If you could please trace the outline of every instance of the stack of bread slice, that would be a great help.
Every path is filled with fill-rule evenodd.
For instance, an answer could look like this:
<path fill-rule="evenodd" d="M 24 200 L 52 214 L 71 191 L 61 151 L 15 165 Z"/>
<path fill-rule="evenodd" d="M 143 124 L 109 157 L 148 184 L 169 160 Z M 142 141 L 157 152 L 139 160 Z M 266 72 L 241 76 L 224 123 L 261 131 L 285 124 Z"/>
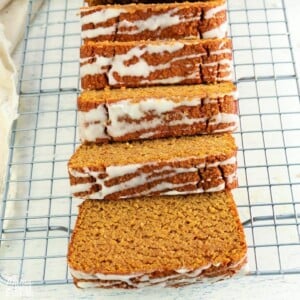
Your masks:
<path fill-rule="evenodd" d="M 82 92 L 78 98 L 78 119 L 79 133 L 82 144 L 71 158 L 68 165 L 72 195 L 83 199 L 69 247 L 68 262 L 75 283 L 78 287 L 133 288 L 153 285 L 178 286 L 210 280 L 215 282 L 240 272 L 246 264 L 246 244 L 243 230 L 230 189 L 237 187 L 237 147 L 231 134 L 238 125 L 236 88 L 231 81 L 232 71 L 232 42 L 227 37 L 226 0 L 153 3 L 153 1 L 135 1 L 87 0 L 88 6 L 80 10 L 83 43 L 80 49 L 80 63 Z"/>

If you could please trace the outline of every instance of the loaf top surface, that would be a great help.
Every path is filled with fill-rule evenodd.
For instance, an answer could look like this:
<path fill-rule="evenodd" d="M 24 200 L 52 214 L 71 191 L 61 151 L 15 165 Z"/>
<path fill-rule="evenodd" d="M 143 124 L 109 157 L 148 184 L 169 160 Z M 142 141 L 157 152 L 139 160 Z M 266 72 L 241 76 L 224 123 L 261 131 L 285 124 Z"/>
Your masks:
<path fill-rule="evenodd" d="M 190 39 L 168 40 L 164 40 L 130 41 L 126 42 L 118 41 L 105 41 L 99 42 L 89 41 L 80 46 L 80 58 L 84 59 L 94 57 L 98 55 L 105 57 L 113 57 L 116 53 L 115 49 L 118 49 L 118 54 L 123 54 L 127 52 L 131 49 L 135 47 L 141 48 L 146 47 L 153 47 L 152 56 L 158 54 L 157 52 L 161 47 L 162 53 L 168 53 L 167 49 L 169 50 L 173 47 L 172 53 L 168 54 L 173 56 L 180 52 L 186 52 L 182 47 L 187 46 L 194 48 L 193 50 L 198 52 L 200 57 L 202 53 L 208 55 L 218 55 L 218 52 L 210 54 L 210 51 L 217 51 L 221 49 L 227 49 L 231 50 L 232 46 L 232 41 L 228 38 L 222 38 L 220 39 Z M 89 63 L 89 61 L 84 61 L 84 60 L 80 63 Z"/>
<path fill-rule="evenodd" d="M 136 141 L 129 143 L 117 143 L 97 145 L 81 145 L 73 155 L 69 162 L 69 168 L 82 168 L 86 167 L 100 169 L 110 166 L 156 162 L 165 162 L 174 161 L 182 159 L 202 159 L 207 162 L 211 163 L 228 159 L 236 155 L 237 147 L 231 134 L 218 134 L 214 135 L 190 136 L 176 138 Z"/>
<path fill-rule="evenodd" d="M 130 99 L 132 102 L 137 101 L 148 98 L 165 98 L 170 99 L 175 102 L 181 102 L 186 99 L 193 99 L 194 97 L 207 98 L 205 97 L 214 98 L 222 97 L 225 95 L 236 92 L 236 88 L 233 83 L 229 82 L 212 85 L 201 85 L 203 84 L 195 85 L 173 86 L 159 86 L 140 88 L 137 89 L 135 88 L 107 89 L 98 91 L 84 91 L 79 97 L 79 101 L 83 102 L 100 103 L 107 101 L 108 102 L 112 102 L 126 99 Z"/>
<path fill-rule="evenodd" d="M 128 12 L 132 11 L 133 12 L 138 9 L 146 9 L 151 8 L 157 10 L 159 10 L 167 5 L 169 7 L 178 7 L 178 5 L 181 7 L 194 7 L 209 8 L 218 6 L 226 4 L 226 0 L 213 0 L 209 1 L 197 1 L 193 2 L 183 1 L 177 1 L 177 3 L 164 1 L 166 3 L 155 3 L 155 1 L 144 1 L 140 1 L 140 3 L 129 3 L 135 1 L 129 1 L 123 4 L 117 1 L 113 3 L 107 4 L 103 3 L 102 5 L 100 0 L 94 6 L 86 7 L 81 7 L 81 14 L 84 15 L 88 12 L 96 11 L 100 9 L 117 9 L 119 8 L 127 11 Z"/>

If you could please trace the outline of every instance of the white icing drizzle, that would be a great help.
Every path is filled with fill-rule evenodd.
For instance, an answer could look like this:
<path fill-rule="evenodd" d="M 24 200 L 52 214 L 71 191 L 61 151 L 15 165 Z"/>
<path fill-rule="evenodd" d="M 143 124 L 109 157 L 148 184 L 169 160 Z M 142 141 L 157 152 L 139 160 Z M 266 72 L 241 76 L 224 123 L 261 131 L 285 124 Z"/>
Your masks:
<path fill-rule="evenodd" d="M 124 9 L 118 8 L 114 8 L 106 7 L 108 8 L 102 9 L 97 11 L 86 15 L 81 17 L 81 24 L 84 25 L 92 23 L 96 24 L 102 22 L 100 23 L 105 22 L 113 18 L 119 17 L 122 13 L 126 12 L 126 10 Z"/>
<path fill-rule="evenodd" d="M 216 192 L 221 191 L 225 189 L 225 183 L 221 183 L 221 184 L 215 187 L 210 188 L 204 191 L 207 192 Z"/>
<path fill-rule="evenodd" d="M 159 192 L 160 195 L 171 195 L 186 194 L 190 192 L 186 192 L 188 191 L 182 192 L 177 191 L 174 189 L 183 188 L 187 186 L 187 183 L 175 184 L 169 182 L 163 181 L 152 188 L 147 190 L 143 192 L 140 192 L 136 194 L 131 195 L 131 197 L 137 197 L 146 196 L 150 194 L 155 192 Z M 193 182 L 188 182 L 188 185 L 192 185 L 196 186 L 197 185 L 197 181 Z M 202 193 L 205 191 L 202 189 L 196 189 L 197 193 Z M 129 197 L 120 197 L 123 198 L 123 199 Z M 171 191 L 166 191 L 166 190 L 170 190 Z"/>
<path fill-rule="evenodd" d="M 213 266 L 218 267 L 222 265 L 220 262 L 215 264 L 211 263 L 194 270 L 191 270 L 183 267 L 179 269 L 175 270 L 175 274 L 157 278 L 151 278 L 150 276 L 152 272 L 140 273 L 136 273 L 124 275 L 120 274 L 105 274 L 99 273 L 93 274 L 89 274 L 81 271 L 75 270 L 69 267 L 71 275 L 78 280 L 90 280 L 90 282 L 78 281 L 78 286 L 82 288 L 93 287 L 101 287 L 110 286 L 116 283 L 125 283 L 132 287 L 139 288 L 145 287 L 153 285 L 165 286 L 169 286 L 178 284 L 185 283 L 189 284 L 197 282 L 215 282 L 230 276 L 228 275 L 224 275 L 212 277 L 205 277 L 205 275 L 200 276 L 203 272 Z M 248 266 L 245 262 L 245 256 L 240 261 L 236 262 L 232 262 L 228 267 L 228 271 L 233 270 L 241 266 L 240 270 L 237 270 L 235 274 L 240 275 L 245 275 L 248 271 Z M 137 279 L 140 281 L 138 283 L 134 283 L 131 279 Z M 101 280 L 105 282 L 102 282 L 92 282 L 95 280 Z M 105 281 L 107 281 L 114 281 L 112 284 Z"/>
<path fill-rule="evenodd" d="M 138 76 L 147 77 L 152 72 L 169 68 L 171 63 L 175 61 L 187 58 L 191 58 L 190 56 L 186 57 L 182 56 L 172 58 L 168 63 L 162 64 L 155 66 L 148 65 L 148 64 L 141 56 L 146 53 L 146 52 L 150 54 L 167 52 L 172 53 L 176 51 L 180 50 L 184 47 L 184 43 L 180 42 L 174 42 L 176 43 L 168 44 L 153 45 L 149 44 L 144 47 L 134 47 L 125 54 L 120 55 L 116 55 L 113 57 L 95 56 L 95 60 L 93 63 L 89 63 L 82 65 L 80 69 L 81 77 L 83 77 L 87 75 L 91 75 L 107 73 L 110 86 L 119 83 L 114 79 L 113 73 L 116 72 L 121 76 Z M 135 57 L 139 58 L 138 62 L 134 64 L 127 66 L 123 63 Z M 83 58 L 80 63 L 85 63 L 90 58 Z M 206 54 L 199 54 L 197 55 L 193 55 L 193 57 L 199 57 Z M 107 68 L 111 66 L 109 72 L 107 72 Z"/>
<path fill-rule="evenodd" d="M 228 48 L 222 49 L 221 48 L 225 46 L 221 44 L 220 44 L 219 48 L 221 49 L 219 50 L 210 51 L 210 55 L 215 55 L 228 54 L 232 54 L 232 50 Z"/>
<path fill-rule="evenodd" d="M 113 75 L 115 71 L 121 76 L 136 76 L 147 77 L 153 72 L 157 70 L 162 70 L 166 69 L 170 67 L 170 62 L 164 64 L 160 64 L 156 66 L 149 65 L 142 57 L 146 52 L 150 54 L 167 52 L 172 53 L 182 49 L 184 47 L 184 43 L 180 42 L 175 42 L 171 44 L 161 44 L 157 45 L 153 44 L 146 45 L 145 47 L 135 47 L 131 49 L 125 54 L 119 55 L 115 55 L 113 61 L 112 66 L 108 74 L 109 82 L 112 86 L 118 83 Z M 134 64 L 127 66 L 123 63 L 126 62 L 134 57 L 138 57 L 138 62 Z M 184 57 L 180 57 L 181 59 Z"/>
<path fill-rule="evenodd" d="M 84 125 L 79 127 L 79 133 L 80 139 L 83 143 L 85 141 L 92 142 L 96 142 L 98 138 L 99 139 L 104 139 L 106 140 L 110 139 L 110 135 L 109 137 L 105 132 L 106 127 L 105 127 L 103 123 L 91 123 L 86 125 Z"/>
<path fill-rule="evenodd" d="M 225 11 L 227 8 L 226 4 L 224 4 L 219 6 L 218 6 L 210 9 L 205 12 L 204 15 L 204 19 L 209 19 L 213 18 L 216 14 L 222 11 Z"/>
<path fill-rule="evenodd" d="M 144 117 L 147 113 L 151 111 L 155 112 L 155 115 L 159 115 L 169 111 L 171 111 L 177 107 L 186 105 L 191 106 L 196 106 L 201 104 L 201 98 L 185 99 L 183 97 L 182 101 L 175 102 L 171 99 L 163 98 L 148 98 L 138 102 L 133 102 L 129 100 L 123 100 L 109 106 L 110 115 L 115 113 L 116 119 L 122 116 L 129 116 L 131 119 L 138 120 Z"/>
<path fill-rule="evenodd" d="M 218 125 L 224 123 L 238 123 L 238 117 L 236 114 L 224 113 L 217 114 L 210 117 L 194 118 L 183 113 L 180 114 L 180 119 L 169 121 L 164 114 L 172 111 L 178 107 L 183 106 L 188 106 L 190 107 L 201 106 L 203 101 L 206 104 L 217 102 L 217 99 L 209 98 L 201 99 L 202 98 L 184 98 L 180 101 L 176 102 L 171 99 L 165 98 L 147 98 L 135 103 L 129 99 L 125 99 L 120 101 L 106 104 L 100 104 L 98 107 L 87 112 L 80 111 L 78 116 L 79 128 L 79 133 L 82 141 L 94 142 L 98 138 L 116 138 L 139 131 L 146 130 L 150 132 L 144 133 L 144 137 L 150 137 L 157 133 L 157 127 L 161 125 L 169 126 L 184 125 L 190 125 L 202 122 L 208 122 L 208 126 Z M 128 123 L 123 117 L 128 117 L 133 120 L 140 121 L 139 123 Z M 151 113 L 153 120 L 140 120 Z M 109 115 L 106 114 L 105 105 Z M 220 97 L 226 97 L 223 93 Z M 108 135 L 104 132 L 106 128 Z"/>
<path fill-rule="evenodd" d="M 90 38 L 94 38 L 98 36 L 105 35 L 112 35 L 115 33 L 117 26 L 116 24 L 106 27 L 102 27 L 102 26 L 92 29 L 88 29 L 84 30 L 81 31 L 81 35 L 82 39 Z"/>
<path fill-rule="evenodd" d="M 146 84 L 150 83 L 155 84 L 174 84 L 179 83 L 185 80 L 189 79 L 193 79 L 198 78 L 200 77 L 199 72 L 194 72 L 186 76 L 175 76 L 167 78 L 158 79 L 152 80 L 151 81 L 147 79 L 145 80 L 141 80 L 141 84 Z"/>
<path fill-rule="evenodd" d="M 99 56 L 97 55 L 93 58 L 95 58 L 95 61 L 93 63 L 89 63 L 85 64 L 80 67 L 80 71 L 81 77 L 88 75 L 103 74 L 107 72 L 107 68 L 111 65 L 113 61 L 113 57 L 109 57 Z M 89 58 L 85 58 L 80 62 L 82 63 L 86 62 Z"/>
<path fill-rule="evenodd" d="M 96 179 L 96 183 L 88 183 L 81 185 L 79 189 L 76 184 L 71 186 L 71 192 L 73 193 L 73 187 L 81 192 L 88 191 L 94 184 L 98 184 L 102 186 L 102 190 L 88 196 L 91 199 L 102 199 L 108 195 L 117 192 L 142 185 L 146 183 L 152 182 L 156 180 L 166 180 L 172 176 L 182 173 L 197 172 L 197 167 L 185 168 L 173 168 L 169 166 L 166 166 L 157 170 L 153 170 L 150 174 L 140 172 L 134 177 L 126 181 L 121 184 L 117 184 L 109 187 L 105 186 L 105 182 L 111 179 L 128 174 L 138 172 L 138 169 L 143 166 L 142 164 L 131 164 L 133 165 L 115 166 L 110 166 L 106 168 L 106 173 L 109 175 L 104 179 L 100 179 L 99 176 L 103 172 L 96 172 L 91 171 L 87 168 L 84 168 L 84 174 L 88 173 L 91 176 Z M 158 185 L 162 183 L 158 183 L 151 189 L 154 191 L 163 189 L 163 187 Z M 143 164 L 146 165 L 155 166 L 155 163 Z M 152 191 L 149 189 L 144 192 L 148 194 Z M 165 171 L 169 171 L 169 174 L 161 174 Z M 71 169 L 69 170 L 71 175 L 74 176 Z M 175 187 L 170 185 L 169 188 L 173 188 Z M 83 190 L 83 188 L 86 188 L 89 187 L 89 189 Z M 82 176 L 76 176 L 79 178 Z M 167 181 L 165 184 L 167 185 Z"/>
<path fill-rule="evenodd" d="M 150 279 L 149 276 L 152 272 L 144 273 L 135 273 L 123 275 L 124 274 L 102 274 L 104 273 L 89 274 L 76 270 L 69 268 L 72 275 L 73 276 L 78 279 L 91 280 L 95 280 L 100 279 L 98 280 L 113 281 L 121 281 L 126 283 L 129 285 L 133 285 L 131 279 L 135 278 L 139 278 L 141 282 L 146 282 L 150 280 L 154 283 L 154 282 L 158 282 L 165 281 L 169 279 L 177 277 L 184 274 L 188 277 L 193 277 L 198 276 L 205 270 L 211 267 L 214 264 L 207 264 L 207 265 L 196 269 L 192 271 L 185 268 L 181 268 L 174 271 L 178 274 L 169 275 L 164 277 Z"/>
<path fill-rule="evenodd" d="M 210 119 L 206 117 L 200 118 L 190 118 L 183 113 L 181 113 L 181 119 L 169 121 L 170 122 L 165 122 L 162 115 L 158 115 L 154 120 L 150 121 L 143 121 L 138 124 L 131 124 L 124 122 L 118 122 L 113 128 L 113 124 L 108 126 L 108 132 L 111 137 L 117 138 L 127 134 L 133 133 L 140 130 L 146 130 L 150 131 L 146 133 L 146 137 L 150 137 L 155 134 L 160 132 L 155 128 L 159 125 L 174 126 L 180 125 L 184 126 L 191 125 L 198 123 L 203 123 Z M 225 122 L 231 123 L 236 122 L 237 116 L 229 114 L 222 114 L 222 116 L 217 115 L 212 118 L 218 118 L 218 122 L 214 121 L 214 122 L 209 121 L 207 125 L 218 125 L 222 123 L 227 123 Z M 222 117 L 226 118 L 226 122 L 222 120 Z M 230 120 L 230 116 L 234 116 L 235 117 Z"/>
<path fill-rule="evenodd" d="M 237 179 L 237 174 L 235 173 L 233 174 L 231 174 L 225 177 L 226 179 L 226 183 L 229 184 L 230 184 L 236 181 Z"/>
<path fill-rule="evenodd" d="M 71 190 L 73 194 L 87 191 L 92 187 L 92 184 L 90 183 L 84 183 L 82 184 L 78 183 L 76 184 L 71 186 Z M 86 176 L 84 176 L 80 175 L 81 176 L 77 176 L 82 178 L 84 177 L 88 177 Z M 76 173 L 79 174 L 79 172 Z"/>
<path fill-rule="evenodd" d="M 83 174 L 82 172 L 78 172 L 78 171 L 72 169 L 72 171 L 71 175 L 75 177 L 86 178 L 90 177 L 90 175 L 88 174 Z"/>
<path fill-rule="evenodd" d="M 97 138 L 102 139 L 106 139 L 110 137 L 105 133 L 107 117 L 105 108 L 103 105 L 99 105 L 97 108 L 90 110 L 86 112 L 80 111 L 78 111 L 79 134 L 82 141 L 88 141 L 92 142 L 96 141 Z"/>
<path fill-rule="evenodd" d="M 195 194 L 202 193 L 206 192 L 208 190 L 204 191 L 204 189 L 202 188 L 198 188 L 192 191 L 179 191 L 173 190 L 161 193 L 163 194 L 161 195 L 180 195 Z M 185 183 L 182 187 L 186 186 L 186 185 Z"/>
<path fill-rule="evenodd" d="M 217 76 L 216 79 L 218 81 L 232 81 L 232 74 L 231 73 L 227 76 L 221 76 L 223 77 Z"/>
<path fill-rule="evenodd" d="M 210 72 L 210 76 L 212 76 L 212 75 L 216 77 L 217 81 L 224 81 L 228 80 L 231 81 L 232 75 L 232 61 L 228 59 L 221 59 L 223 60 L 212 62 L 202 64 L 203 67 L 208 68 L 208 69 Z M 225 74 L 223 73 L 227 74 L 221 76 L 221 74 Z M 218 66 L 217 67 L 217 68 L 214 67 Z"/>
<path fill-rule="evenodd" d="M 238 123 L 239 119 L 237 114 L 223 113 L 219 113 L 215 115 L 209 120 L 209 125 L 217 125 L 223 123 Z"/>
<path fill-rule="evenodd" d="M 102 35 L 112 35 L 116 33 L 118 35 L 126 34 L 131 35 L 138 34 L 146 30 L 153 31 L 159 31 L 159 30 L 184 23 L 196 21 L 201 21 L 200 11 L 198 11 L 197 15 L 180 15 L 180 11 L 179 7 L 172 8 L 160 14 L 150 14 L 149 17 L 143 20 L 136 20 L 132 21 L 127 19 L 120 20 L 119 24 L 115 23 L 109 27 L 97 26 L 97 24 L 104 23 L 113 18 L 121 16 L 124 13 L 129 12 L 125 9 L 120 9 L 108 7 L 109 8 L 103 8 L 99 11 L 89 12 L 91 13 L 80 18 L 82 26 L 88 24 L 94 24 L 95 28 L 91 29 L 82 30 L 82 38 L 95 38 Z M 226 36 L 227 30 L 227 20 L 224 23 L 217 27 L 202 33 L 203 38 L 222 38 Z M 204 13 L 204 18 L 207 19 L 214 18 L 215 14 L 226 9 L 226 5 L 222 5 L 213 8 Z M 199 37 L 199 32 L 192 38 Z M 118 27 L 118 33 L 115 32 Z M 82 11 L 88 11 L 87 9 Z"/>
<path fill-rule="evenodd" d="M 104 274 L 100 273 L 92 274 L 87 274 L 83 272 L 70 268 L 70 271 L 73 276 L 79 279 L 84 279 L 86 280 L 91 279 L 110 280 L 114 280 L 123 281 L 129 284 L 131 283 L 130 279 L 137 277 L 143 276 L 145 274 L 143 273 L 136 273 L 123 275 L 121 274 Z"/>
<path fill-rule="evenodd" d="M 231 65 L 231 60 L 227 59 L 223 59 L 215 62 L 205 63 L 202 64 L 203 67 L 212 67 L 217 65 L 221 67 L 224 67 L 225 65 L 225 69 L 226 68 Z"/>
<path fill-rule="evenodd" d="M 115 73 L 122 77 L 127 76 L 132 76 L 142 77 L 140 80 L 140 84 L 172 84 L 181 82 L 188 79 L 199 79 L 200 75 L 198 69 L 201 63 L 200 57 L 208 55 L 205 53 L 198 53 L 187 55 L 174 55 L 168 62 L 150 66 L 142 56 L 146 53 L 150 54 L 159 54 L 165 52 L 173 53 L 182 49 L 189 41 L 181 42 L 180 41 L 169 44 L 165 43 L 159 44 L 147 44 L 131 48 L 127 53 L 118 55 L 111 57 L 95 56 L 93 62 L 84 64 L 81 67 L 81 76 L 100 74 L 106 73 L 108 78 L 108 84 L 112 87 L 121 83 L 114 77 Z M 193 64 L 193 69 L 192 73 L 181 76 L 176 76 L 164 78 L 159 78 L 151 80 L 149 78 L 150 74 L 159 70 L 166 70 L 170 68 L 172 63 L 179 60 L 191 59 L 194 58 L 199 58 L 199 62 Z M 203 67 L 212 67 L 216 65 L 219 65 L 219 70 L 214 70 L 214 74 L 209 76 L 218 76 L 216 80 L 221 81 L 228 80 L 229 75 L 231 76 L 232 71 L 231 64 L 232 66 L 231 59 L 218 59 L 218 56 L 215 62 L 205 63 L 202 64 Z M 227 53 L 231 53 L 231 49 L 221 49 L 224 47 L 224 43 L 219 44 L 219 50 L 212 51 L 209 55 L 219 55 Z M 136 62 L 129 65 L 125 65 L 125 62 L 129 61 L 134 58 L 138 58 Z M 221 75 L 222 72 L 229 72 L 230 74 L 223 78 Z M 82 58 L 81 63 L 87 62 L 88 58 Z"/>
<path fill-rule="evenodd" d="M 216 129 L 212 132 L 216 133 L 219 133 L 226 132 L 230 131 L 233 132 L 238 128 L 238 124 L 236 122 L 236 124 L 226 127 L 227 128 Z"/>
<path fill-rule="evenodd" d="M 194 185 L 197 193 L 209 191 L 212 192 L 221 190 L 225 188 L 225 182 L 223 181 L 218 187 L 212 187 L 207 191 L 197 187 L 197 182 L 188 182 L 176 184 L 168 182 L 169 178 L 181 173 L 193 173 L 198 172 L 198 170 L 205 167 L 212 167 L 223 166 L 229 164 L 234 164 L 237 158 L 233 157 L 226 160 L 213 163 L 202 164 L 192 167 L 173 167 L 169 166 L 159 167 L 156 162 L 150 163 L 125 165 L 119 166 L 108 166 L 105 172 L 97 171 L 91 171 L 89 168 L 85 167 L 82 172 L 69 168 L 70 175 L 77 178 L 87 178 L 87 173 L 91 177 L 95 179 L 96 182 L 71 185 L 71 192 L 74 194 L 81 192 L 89 192 L 93 185 L 98 184 L 103 188 L 100 191 L 86 195 L 85 198 L 94 199 L 102 199 L 111 194 L 153 182 L 157 180 L 158 182 L 151 188 L 149 188 L 138 194 L 141 195 L 147 195 L 153 192 L 162 191 L 160 194 L 165 194 L 174 195 L 178 193 L 177 189 L 189 185 Z M 106 186 L 106 182 L 112 179 L 128 174 L 132 174 L 137 173 L 134 177 L 124 182 L 110 186 Z M 151 168 L 155 168 L 149 173 L 145 173 L 139 170 L 145 166 L 149 166 Z M 107 176 L 104 178 L 99 178 L 101 174 Z M 180 159 L 176 161 L 185 161 L 188 159 Z M 232 174 L 237 173 L 234 170 Z M 163 173 L 167 171 L 167 175 Z M 225 175 L 224 180 L 227 180 Z M 164 191 L 168 189 L 171 191 Z M 209 177 L 207 181 L 210 181 Z"/>
<path fill-rule="evenodd" d="M 191 17 L 176 15 L 179 10 L 178 8 L 173 8 L 167 12 L 157 15 L 150 15 L 147 19 L 143 20 L 136 20 L 132 22 L 127 20 L 121 21 L 119 25 L 120 34 L 137 34 L 146 30 L 154 31 L 172 26 L 187 22 L 195 21 L 196 20 L 200 20 L 200 14 L 196 16 Z M 135 29 L 128 29 L 133 28 Z"/>
<path fill-rule="evenodd" d="M 83 58 L 80 58 L 80 64 L 83 64 L 88 62 L 92 57 L 87 57 Z"/>
<path fill-rule="evenodd" d="M 211 163 L 207 164 L 207 167 L 214 167 L 228 165 L 232 164 L 236 164 L 237 161 L 235 156 L 234 156 L 230 158 L 220 162 L 218 161 L 214 163 Z"/>
<path fill-rule="evenodd" d="M 225 37 L 227 34 L 227 29 L 228 25 L 227 22 L 225 22 L 216 27 L 204 32 L 202 32 L 202 36 L 204 39 L 221 38 Z"/>

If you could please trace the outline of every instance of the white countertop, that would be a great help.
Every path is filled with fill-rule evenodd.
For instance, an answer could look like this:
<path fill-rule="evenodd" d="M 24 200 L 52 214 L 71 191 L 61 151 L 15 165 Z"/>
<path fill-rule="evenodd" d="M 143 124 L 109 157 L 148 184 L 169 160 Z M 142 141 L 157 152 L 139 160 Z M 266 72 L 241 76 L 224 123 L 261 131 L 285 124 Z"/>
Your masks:
<path fill-rule="evenodd" d="M 300 276 L 296 276 L 257 277 L 248 277 L 237 280 L 230 280 L 218 283 L 208 286 L 195 285 L 177 289 L 171 288 L 151 288 L 140 290 L 114 290 L 114 291 L 99 289 L 80 290 L 71 285 L 64 285 L 29 287 L 18 287 L 4 292 L 8 297 L 6 298 L 1 295 L 1 299 L 18 299 L 18 295 L 22 295 L 21 299 L 55 299 L 83 299 L 134 300 L 179 300 L 183 299 L 194 300 L 250 300 L 254 299 L 259 300 L 288 300 L 297 299 L 300 291 L 299 283 Z"/>
<path fill-rule="evenodd" d="M 127 291 L 107 290 L 96 290 L 92 289 L 88 290 L 80 290 L 76 288 L 71 284 L 47 286 L 26 286 L 28 287 L 17 286 L 11 287 L 0 285 L 0 299 L 54 299 L 125 299 L 190 299 L 226 299 L 239 299 L 237 300 L 250 299 L 264 300 L 269 299 L 277 300 L 288 299 L 297 299 L 300 294 L 300 275 L 278 275 L 276 276 L 248 276 L 236 279 L 216 283 L 212 285 L 197 285 L 176 289 L 172 289 L 150 288 L 142 290 Z M 300 20 L 299 16 L 300 10 L 300 0 L 285 0 L 288 14 L 289 25 L 293 39 L 294 51 L 298 68 L 300 71 L 300 36 L 297 29 L 300 27 Z"/>

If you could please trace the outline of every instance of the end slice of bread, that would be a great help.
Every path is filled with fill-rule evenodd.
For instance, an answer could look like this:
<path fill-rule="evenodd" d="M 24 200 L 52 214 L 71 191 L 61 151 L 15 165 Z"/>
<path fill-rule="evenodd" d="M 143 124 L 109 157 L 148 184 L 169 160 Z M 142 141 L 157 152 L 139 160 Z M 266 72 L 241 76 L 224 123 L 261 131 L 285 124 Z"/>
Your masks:
<path fill-rule="evenodd" d="M 68 262 L 75 284 L 79 287 L 104 287 L 135 288 L 158 284 L 164 286 L 179 286 L 209 280 L 216 281 L 233 275 L 241 270 L 245 264 L 247 247 L 243 230 L 231 192 L 219 192 L 199 195 L 179 196 L 166 196 L 115 201 L 99 201 L 87 200 L 82 203 L 79 210 L 79 214 L 69 247 Z"/>

